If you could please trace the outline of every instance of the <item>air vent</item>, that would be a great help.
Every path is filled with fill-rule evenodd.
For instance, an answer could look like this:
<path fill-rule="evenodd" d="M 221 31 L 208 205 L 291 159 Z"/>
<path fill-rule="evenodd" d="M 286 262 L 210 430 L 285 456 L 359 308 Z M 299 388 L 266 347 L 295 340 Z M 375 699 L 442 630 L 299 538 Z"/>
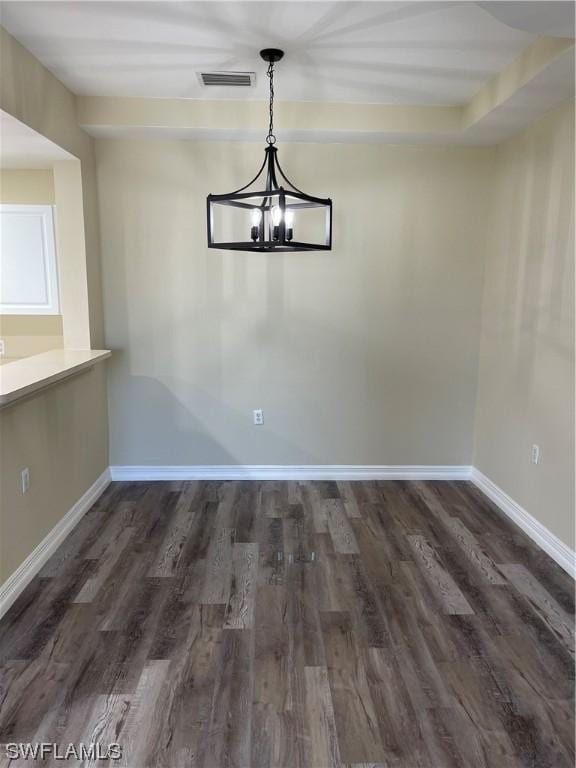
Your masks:
<path fill-rule="evenodd" d="M 198 74 L 201 84 L 207 87 L 215 86 L 238 87 L 252 87 L 255 83 L 255 73 L 251 72 L 220 71 L 218 72 L 202 72 Z"/>

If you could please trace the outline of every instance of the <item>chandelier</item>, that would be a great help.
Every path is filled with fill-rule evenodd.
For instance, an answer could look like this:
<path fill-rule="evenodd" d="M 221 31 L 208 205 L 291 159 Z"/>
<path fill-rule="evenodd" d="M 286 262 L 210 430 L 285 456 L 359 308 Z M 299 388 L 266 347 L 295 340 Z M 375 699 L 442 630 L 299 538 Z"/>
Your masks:
<path fill-rule="evenodd" d="M 312 196 L 297 188 L 287 177 L 280 166 L 274 131 L 274 64 L 283 58 L 283 51 L 276 49 L 263 49 L 259 54 L 268 64 L 267 75 L 269 79 L 269 124 L 264 160 L 256 176 L 247 184 L 232 192 L 225 194 L 208 194 L 207 199 L 207 232 L 209 248 L 258 252 L 289 251 L 332 250 L 332 200 Z"/>

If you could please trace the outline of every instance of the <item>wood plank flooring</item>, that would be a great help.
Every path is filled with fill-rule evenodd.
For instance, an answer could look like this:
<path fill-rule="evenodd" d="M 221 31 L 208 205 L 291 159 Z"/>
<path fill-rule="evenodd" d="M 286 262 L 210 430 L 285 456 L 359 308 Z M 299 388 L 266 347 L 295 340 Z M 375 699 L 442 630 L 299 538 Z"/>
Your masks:
<path fill-rule="evenodd" d="M 574 764 L 574 593 L 571 579 L 467 482 L 236 482 L 112 483 L 0 623 L 0 742 L 120 743 L 127 768 L 375 768 L 571 768 Z M 32 765 L 33 760 L 7 762 L 0 746 L 0 765 Z M 82 765 L 119 764 L 88 761 Z"/>

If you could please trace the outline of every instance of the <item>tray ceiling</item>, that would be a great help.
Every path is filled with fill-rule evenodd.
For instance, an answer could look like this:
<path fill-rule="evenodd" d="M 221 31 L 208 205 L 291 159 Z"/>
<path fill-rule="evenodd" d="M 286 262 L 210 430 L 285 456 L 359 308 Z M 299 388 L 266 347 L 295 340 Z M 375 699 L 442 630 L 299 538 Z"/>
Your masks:
<path fill-rule="evenodd" d="M 277 70 L 277 91 L 279 100 L 300 101 L 449 105 L 467 103 L 480 88 L 537 37 L 533 32 L 514 29 L 474 2 L 267 2 L 2 2 L 2 24 L 75 94 L 92 95 L 206 99 L 266 99 L 268 86 L 258 51 L 264 45 L 285 48 L 286 56 Z M 197 72 L 209 70 L 256 71 L 256 87 L 249 89 L 223 87 L 206 89 L 198 81 Z"/>

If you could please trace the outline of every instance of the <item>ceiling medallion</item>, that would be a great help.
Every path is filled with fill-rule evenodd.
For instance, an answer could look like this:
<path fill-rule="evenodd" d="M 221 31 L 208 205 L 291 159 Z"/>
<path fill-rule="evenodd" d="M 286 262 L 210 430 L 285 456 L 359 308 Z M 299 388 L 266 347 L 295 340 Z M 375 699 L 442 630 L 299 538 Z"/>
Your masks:
<path fill-rule="evenodd" d="M 207 196 L 207 231 L 209 248 L 261 252 L 277 251 L 282 252 L 320 250 L 332 250 L 332 200 L 317 197 L 304 193 L 290 182 L 280 166 L 273 127 L 274 109 L 274 64 L 282 59 L 284 52 L 278 49 L 264 49 L 259 54 L 269 64 L 267 72 L 270 87 L 269 124 L 264 161 L 257 174 L 249 183 L 234 191 L 226 194 L 211 194 Z"/>

